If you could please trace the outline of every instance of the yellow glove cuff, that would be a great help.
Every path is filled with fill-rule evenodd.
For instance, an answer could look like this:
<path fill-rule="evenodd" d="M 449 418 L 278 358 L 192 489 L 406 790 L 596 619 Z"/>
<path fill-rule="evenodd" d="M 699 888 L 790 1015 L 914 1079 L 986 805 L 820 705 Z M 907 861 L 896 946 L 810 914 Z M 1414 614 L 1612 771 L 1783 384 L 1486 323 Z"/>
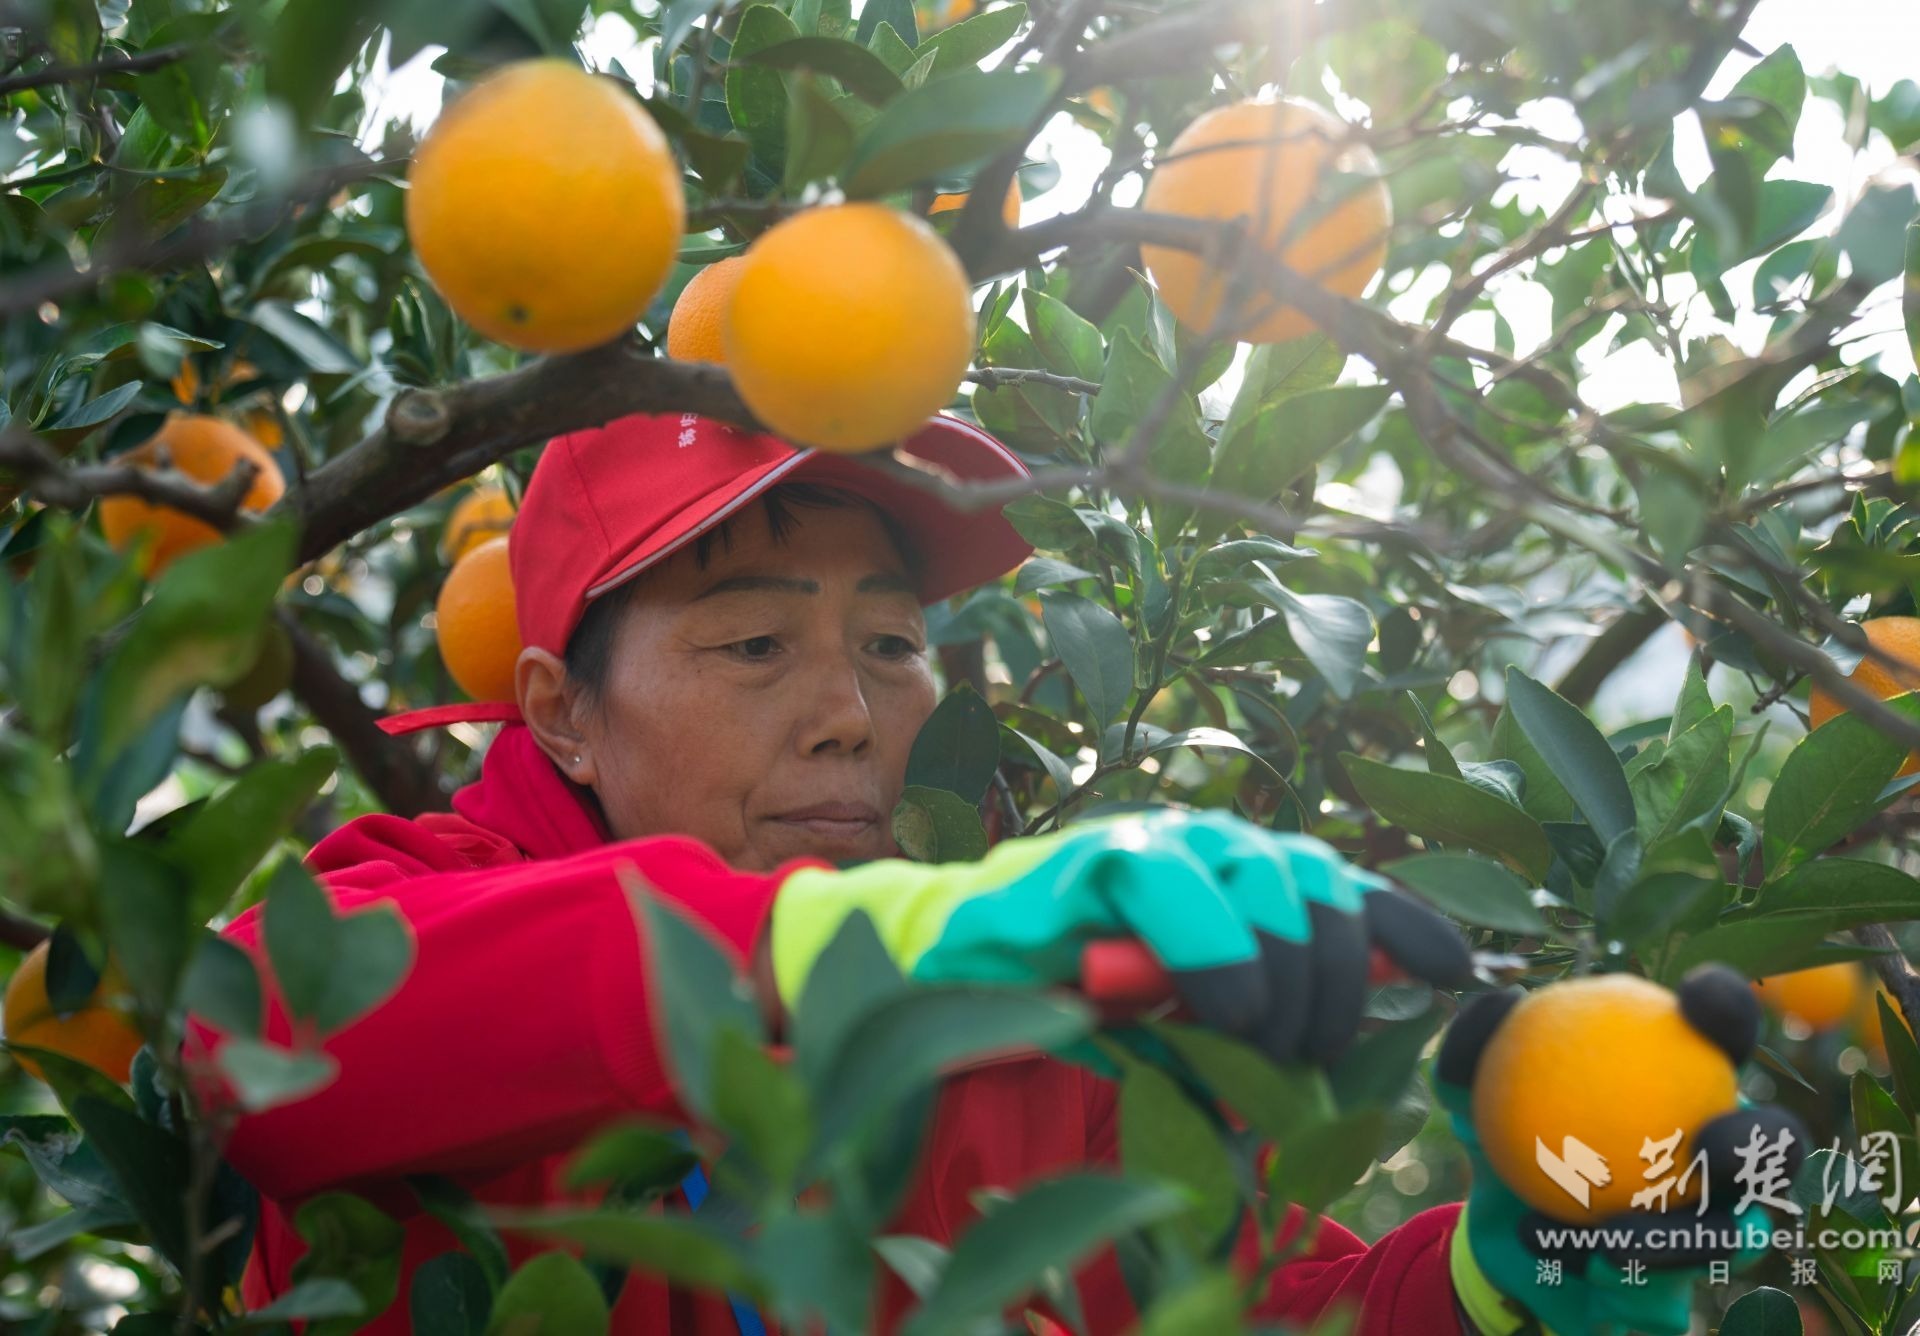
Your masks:
<path fill-rule="evenodd" d="M 1467 1207 L 1457 1217 L 1450 1245 L 1449 1260 L 1450 1276 L 1460 1309 L 1481 1336 L 1510 1336 L 1534 1325 L 1531 1316 L 1494 1286 L 1474 1258 L 1469 1240 Z"/>

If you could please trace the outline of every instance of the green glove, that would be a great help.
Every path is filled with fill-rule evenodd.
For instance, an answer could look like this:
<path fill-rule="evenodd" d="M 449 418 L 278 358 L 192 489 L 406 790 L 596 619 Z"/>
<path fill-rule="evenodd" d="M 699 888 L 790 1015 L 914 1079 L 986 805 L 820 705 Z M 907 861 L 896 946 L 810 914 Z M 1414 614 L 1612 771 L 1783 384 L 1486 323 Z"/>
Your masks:
<path fill-rule="evenodd" d="M 1328 1060 L 1352 1039 L 1365 1000 L 1370 937 L 1411 974 L 1456 988 L 1471 975 L 1465 944 L 1449 923 L 1311 837 L 1273 833 L 1227 813 L 1170 810 L 1097 819 L 1051 835 L 1005 841 L 977 863 L 925 864 L 886 859 L 839 871 L 804 869 L 784 881 L 772 912 L 772 961 L 780 995 L 792 1006 L 816 960 L 849 914 L 865 910 L 905 975 L 922 981 L 1066 985 L 1077 982 L 1081 949 L 1091 940 L 1133 936 L 1172 973 L 1179 995 L 1200 1022 L 1253 1043 L 1281 1062 Z"/>
<path fill-rule="evenodd" d="M 1541 1231 L 1565 1229 L 1514 1194 L 1489 1165 L 1472 1119 L 1472 1083 L 1481 1053 L 1520 995 L 1509 991 L 1476 995 L 1457 1015 L 1435 1062 L 1432 1086 L 1471 1162 L 1472 1184 L 1453 1237 L 1450 1272 L 1462 1310 L 1484 1336 L 1502 1336 L 1538 1327 L 1551 1336 L 1600 1336 L 1631 1331 L 1676 1336 L 1689 1330 L 1694 1288 L 1711 1261 L 1726 1260 L 1737 1270 L 1762 1257 L 1770 1245 L 1772 1224 L 1766 1210 L 1751 1202 L 1736 1212 L 1713 1206 L 1696 1222 L 1711 1227 L 1716 1236 L 1739 1239 L 1736 1247 L 1653 1248 L 1630 1241 L 1646 1229 L 1674 1222 L 1653 1212 L 1632 1210 L 1597 1223 L 1622 1241 L 1594 1249 L 1555 1243 Z M 1703 966 L 1690 973 L 1677 990 L 1684 1015 L 1713 1017 L 1702 1029 L 1737 1065 L 1746 1059 L 1758 1035 L 1759 1011 L 1745 980 L 1720 966 Z M 1805 1147 L 1805 1131 L 1782 1109 L 1745 1107 L 1715 1119 L 1696 1132 L 1695 1144 L 1709 1147 L 1709 1201 L 1732 1190 L 1732 1167 L 1717 1151 L 1742 1142 L 1756 1124 L 1771 1138 L 1784 1126 L 1793 1130 L 1792 1147 Z M 1603 1097 L 1605 1073 L 1595 1073 L 1596 1097 Z M 1631 1278 L 1628 1264 L 1644 1263 Z"/>

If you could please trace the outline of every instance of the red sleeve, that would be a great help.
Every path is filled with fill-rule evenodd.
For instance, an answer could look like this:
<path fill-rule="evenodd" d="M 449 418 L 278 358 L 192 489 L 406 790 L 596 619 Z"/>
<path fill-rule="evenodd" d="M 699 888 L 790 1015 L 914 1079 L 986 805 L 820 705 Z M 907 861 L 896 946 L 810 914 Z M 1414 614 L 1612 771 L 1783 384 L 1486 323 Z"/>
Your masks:
<path fill-rule="evenodd" d="M 1442 1336 L 1460 1336 L 1449 1268 L 1449 1249 L 1459 1204 L 1450 1203 L 1425 1210 L 1369 1246 L 1338 1223 L 1323 1217 L 1309 1220 L 1299 1206 L 1291 1207 L 1280 1232 L 1284 1239 L 1305 1225 L 1316 1230 L 1304 1253 L 1278 1268 L 1255 1314 L 1264 1318 L 1306 1323 L 1344 1310 L 1354 1316 L 1353 1336 L 1386 1336 L 1413 1331 Z M 1237 1251 L 1236 1264 L 1248 1275 L 1258 1267 L 1257 1231 L 1245 1229 Z"/>
<path fill-rule="evenodd" d="M 228 1159 L 268 1196 L 279 1199 L 411 1173 L 490 1174 L 567 1147 L 611 1117 L 638 1112 L 681 1118 L 649 1013 L 638 924 L 616 870 L 630 865 L 660 894 L 688 910 L 741 958 L 751 954 L 780 882 L 799 861 L 770 874 L 738 873 L 697 840 L 663 837 L 605 846 L 565 859 L 392 879 L 359 867 L 326 878 L 329 890 L 342 912 L 388 902 L 403 916 L 416 942 L 413 966 L 395 995 L 323 1042 L 339 1069 L 331 1083 L 309 1097 L 237 1119 L 225 1149 Z M 266 967 L 257 910 L 249 910 L 225 931 Z M 288 1042 L 288 1017 L 270 995 L 265 1038 Z M 220 1038 L 197 1021 L 190 1024 L 189 1053 L 200 1059 Z M 223 1100 L 218 1078 L 206 1078 L 215 1103 Z"/>

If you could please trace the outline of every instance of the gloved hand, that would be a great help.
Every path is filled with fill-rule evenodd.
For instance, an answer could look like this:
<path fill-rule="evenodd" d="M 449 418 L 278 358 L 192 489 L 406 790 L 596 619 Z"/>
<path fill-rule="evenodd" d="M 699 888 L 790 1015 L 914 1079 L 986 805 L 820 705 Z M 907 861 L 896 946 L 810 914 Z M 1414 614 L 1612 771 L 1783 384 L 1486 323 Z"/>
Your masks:
<path fill-rule="evenodd" d="M 1370 938 L 1410 975 L 1455 988 L 1471 978 L 1471 958 L 1453 925 L 1311 837 L 1273 833 L 1228 813 L 1168 810 L 1100 818 L 1054 834 L 1004 841 L 979 862 L 928 865 L 889 858 L 838 871 L 804 869 L 785 880 L 772 909 L 771 954 L 778 994 L 791 1008 L 815 962 L 849 914 L 864 910 L 905 975 L 923 981 L 1069 985 L 1077 981 L 1081 948 L 1092 939 L 1133 937 L 1153 952 L 1172 974 L 1180 997 L 1199 1022 L 1245 1040 L 1281 1062 L 1328 1062 L 1354 1037 L 1365 1001 Z"/>
<path fill-rule="evenodd" d="M 1739 1270 L 1768 1250 L 1773 1223 L 1763 1206 L 1746 1201 L 1734 1176 L 1741 1157 L 1734 1151 L 1756 1131 L 1769 1143 L 1787 1131 L 1789 1151 L 1783 1170 L 1789 1179 L 1805 1153 L 1806 1135 L 1798 1120 L 1782 1109 L 1741 1105 L 1692 1129 L 1690 1145 L 1706 1154 L 1705 1213 L 1694 1204 L 1628 1209 L 1586 1222 L 1601 1233 L 1599 1246 L 1576 1246 L 1563 1231 L 1580 1228 L 1547 1216 L 1516 1194 L 1491 1164 L 1474 1118 L 1474 1086 L 1488 1048 L 1524 995 L 1517 990 L 1476 995 L 1457 1015 L 1436 1058 L 1432 1085 L 1472 1166 L 1472 1185 L 1452 1241 L 1451 1274 L 1462 1311 L 1484 1336 L 1543 1329 L 1547 1336 L 1597 1336 L 1626 1331 L 1675 1336 L 1689 1329 L 1693 1290 L 1711 1262 L 1722 1260 Z M 1683 1021 L 1738 1067 L 1750 1053 L 1759 1031 L 1759 1008 L 1745 980 L 1725 967 L 1708 965 L 1693 970 L 1674 992 Z M 1575 1101 L 1607 1101 L 1638 1108 L 1630 1082 L 1611 1086 L 1604 1059 L 1587 1069 Z M 1641 1186 L 1642 1161 L 1607 1164 L 1612 1178 Z M 1541 1128 L 1540 1141 L 1558 1153 L 1554 1128 Z M 1641 1064 L 1661 1064 L 1671 1055 L 1643 1051 Z M 1575 1051 L 1596 1047 L 1568 1035 Z M 1676 1173 L 1688 1167 L 1690 1151 L 1673 1166 Z M 1676 1231 L 1689 1235 L 1684 1246 L 1671 1242 Z M 1696 1225 L 1711 1233 L 1711 1239 L 1694 1236 Z M 1667 1129 L 1648 1127 L 1653 1137 Z"/>

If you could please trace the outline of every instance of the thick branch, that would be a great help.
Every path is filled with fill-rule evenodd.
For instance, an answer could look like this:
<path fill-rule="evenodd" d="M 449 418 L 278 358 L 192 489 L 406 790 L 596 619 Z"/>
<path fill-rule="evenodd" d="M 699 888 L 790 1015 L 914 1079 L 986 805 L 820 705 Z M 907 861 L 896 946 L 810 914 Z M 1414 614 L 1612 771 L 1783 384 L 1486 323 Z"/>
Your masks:
<path fill-rule="evenodd" d="M 275 510 L 294 513 L 303 527 L 299 560 L 310 561 L 368 527 L 415 504 L 519 448 L 636 412 L 689 412 L 744 425 L 755 425 L 722 368 L 656 358 L 624 340 L 573 355 L 539 360 L 506 373 L 443 389 L 405 391 L 392 402 L 381 429 L 312 472 Z M 633 466 L 645 470 L 649 461 L 636 457 Z"/>
<path fill-rule="evenodd" d="M 1574 704 L 1584 706 L 1590 702 L 1600 686 L 1668 620 L 1664 611 L 1655 604 L 1643 602 L 1619 616 L 1596 638 L 1555 687 L 1557 693 Z"/>
<path fill-rule="evenodd" d="M 1860 944 L 1881 951 L 1871 959 L 1875 972 L 1895 1000 L 1910 1030 L 1920 1035 L 1920 974 L 1916 974 L 1886 925 L 1873 924 L 1860 926 L 1852 930 L 1852 935 Z"/>
<path fill-rule="evenodd" d="M 340 745 L 356 772 L 392 814 L 411 817 L 427 811 L 446 810 L 449 805 L 431 767 L 424 763 L 405 740 L 387 735 L 377 725 L 377 714 L 361 699 L 358 689 L 338 672 L 327 648 L 284 611 L 278 615 L 289 636 L 294 652 L 292 691 Z"/>
<path fill-rule="evenodd" d="M 66 465 L 60 455 L 38 438 L 24 431 L 10 428 L 0 432 L 0 468 L 24 484 L 25 493 L 47 504 L 69 510 L 83 509 L 98 497 L 129 493 L 155 505 L 164 505 L 227 532 L 248 523 L 238 510 L 258 471 L 256 465 L 242 458 L 219 484 L 203 485 L 176 471 L 156 471 L 123 465 Z"/>

